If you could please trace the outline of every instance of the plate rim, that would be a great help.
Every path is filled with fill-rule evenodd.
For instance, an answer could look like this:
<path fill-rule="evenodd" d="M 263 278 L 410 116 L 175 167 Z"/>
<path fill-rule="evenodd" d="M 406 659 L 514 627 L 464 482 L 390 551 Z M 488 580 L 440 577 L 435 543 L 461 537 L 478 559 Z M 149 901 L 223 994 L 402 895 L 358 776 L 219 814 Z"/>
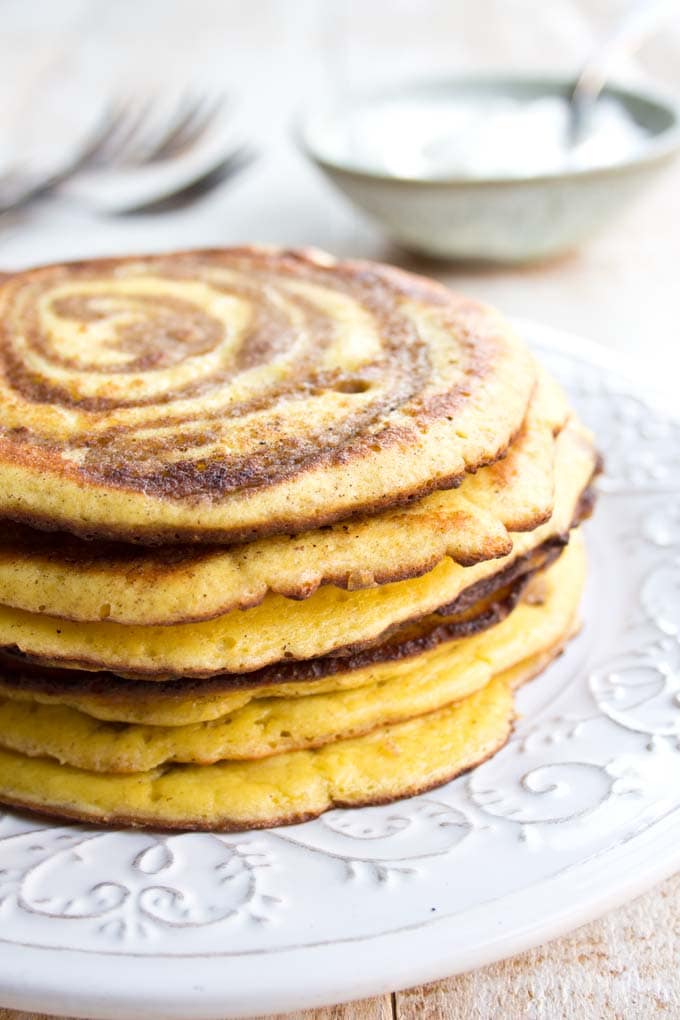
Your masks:
<path fill-rule="evenodd" d="M 194 958 L 172 958 L 176 967 L 171 1000 L 158 998 L 132 982 L 130 988 L 122 981 L 113 997 L 110 990 L 101 993 L 99 975 L 85 972 L 86 984 L 74 988 L 70 966 L 60 969 L 58 982 L 39 974 L 29 994 L 25 991 L 23 967 L 17 968 L 15 981 L 3 995 L 5 1008 L 49 1012 L 55 1016 L 79 1015 L 90 1020 L 116 1020 L 133 1008 L 139 1020 L 241 1020 L 265 1013 L 278 1013 L 342 1003 L 396 991 L 478 969 L 552 941 L 636 897 L 674 873 L 680 866 L 680 843 L 675 836 L 680 829 L 680 805 L 627 840 L 605 847 L 585 863 L 577 862 L 560 872 L 506 896 L 503 901 L 513 907 L 513 930 L 503 931 L 480 948 L 476 946 L 454 960 L 444 949 L 425 962 L 415 954 L 406 975 L 395 983 L 388 974 L 394 965 L 392 956 L 378 968 L 375 961 L 358 960 L 342 960 L 332 976 L 318 967 L 306 972 L 317 978 L 302 991 L 293 987 L 282 992 L 280 982 L 270 990 L 261 986 L 244 994 L 243 987 L 233 1002 L 225 1001 L 225 987 L 198 986 L 194 975 L 182 973 L 180 965 L 197 963 Z M 656 855 L 648 868 L 633 871 L 633 879 L 624 886 L 619 882 L 612 888 L 599 881 L 601 873 L 607 874 L 612 858 L 633 856 L 649 842 L 653 844 Z M 415 931 L 404 930 L 358 938 L 357 942 L 382 941 L 403 942 L 427 936 L 435 924 L 443 930 L 457 923 L 455 915 L 428 920 Z M 112 960 L 121 980 L 133 970 L 146 971 L 152 962 L 167 961 L 167 957 L 134 957 L 119 953 L 104 957 L 109 967 Z M 559 907 L 548 916 L 525 918 L 518 931 L 516 905 L 532 914 L 531 901 L 541 901 L 542 893 L 549 888 L 554 906 L 556 885 L 562 897 Z M 277 958 L 332 951 L 348 957 L 349 943 L 335 942 L 308 948 L 280 948 Z M 82 949 L 24 946 L 9 946 L 31 955 L 57 953 L 67 963 L 89 956 Z M 572 873 L 586 874 L 599 891 L 585 901 L 573 899 Z M 483 924 L 496 907 L 494 901 L 468 912 Z M 666 822 L 665 853 L 658 854 L 658 827 Z M 21 962 L 35 979 L 36 973 L 28 960 Z M 348 981 L 346 967 L 352 963 L 353 979 Z M 225 958 L 202 958 L 212 965 Z M 289 968 L 288 983 L 298 970 Z"/>

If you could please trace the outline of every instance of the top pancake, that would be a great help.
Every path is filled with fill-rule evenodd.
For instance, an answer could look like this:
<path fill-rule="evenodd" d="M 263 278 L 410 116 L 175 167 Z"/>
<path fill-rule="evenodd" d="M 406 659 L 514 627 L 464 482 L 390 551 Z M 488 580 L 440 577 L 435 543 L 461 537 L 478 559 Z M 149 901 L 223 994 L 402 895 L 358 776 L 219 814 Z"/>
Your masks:
<path fill-rule="evenodd" d="M 0 516 L 86 537 L 105 537 L 148 543 L 241 541 L 273 533 L 295 533 L 363 511 L 373 511 L 458 484 L 467 472 L 501 457 L 522 425 L 537 378 L 533 359 L 497 313 L 421 278 L 371 263 L 340 262 L 320 253 L 244 248 L 46 266 L 9 276 L 0 283 Z"/>

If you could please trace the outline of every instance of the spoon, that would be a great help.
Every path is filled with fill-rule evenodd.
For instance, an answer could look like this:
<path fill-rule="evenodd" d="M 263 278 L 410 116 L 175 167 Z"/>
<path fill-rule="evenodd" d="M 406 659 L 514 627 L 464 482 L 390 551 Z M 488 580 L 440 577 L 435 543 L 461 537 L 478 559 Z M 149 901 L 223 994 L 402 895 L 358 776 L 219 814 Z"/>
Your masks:
<path fill-rule="evenodd" d="M 568 123 L 568 144 L 572 147 L 580 143 L 586 134 L 593 108 L 615 64 L 636 51 L 648 37 L 658 31 L 664 21 L 673 15 L 680 15 L 680 3 L 676 0 L 636 0 L 621 20 L 596 47 L 581 69 L 569 98 Z"/>

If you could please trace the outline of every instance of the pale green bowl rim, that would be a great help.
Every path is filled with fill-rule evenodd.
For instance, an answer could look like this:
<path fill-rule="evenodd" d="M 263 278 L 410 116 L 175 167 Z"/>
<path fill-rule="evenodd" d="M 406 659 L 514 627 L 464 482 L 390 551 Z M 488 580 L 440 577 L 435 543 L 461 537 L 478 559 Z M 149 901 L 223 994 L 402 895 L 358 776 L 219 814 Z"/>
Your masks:
<path fill-rule="evenodd" d="M 680 152 L 680 99 L 651 86 L 608 84 L 602 94 L 618 99 L 627 109 L 647 109 L 647 113 L 668 120 L 668 126 L 653 134 L 631 158 L 604 165 L 572 168 L 525 176 L 494 175 L 486 176 L 450 176 L 442 178 L 403 176 L 357 168 L 353 165 L 324 157 L 314 146 L 309 135 L 310 122 L 321 114 L 332 115 L 334 111 L 345 110 L 365 102 L 411 93 L 446 89 L 524 92 L 535 95 L 566 94 L 573 85 L 571 78 L 545 74 L 510 74 L 506 72 L 463 75 L 405 80 L 386 86 L 356 93 L 345 103 L 307 109 L 297 116 L 293 126 L 294 137 L 301 151 L 313 162 L 327 172 L 366 182 L 376 182 L 416 188 L 473 188 L 481 186 L 513 187 L 605 177 L 632 172 L 667 161 Z M 638 123 L 644 125 L 649 122 L 637 116 Z"/>

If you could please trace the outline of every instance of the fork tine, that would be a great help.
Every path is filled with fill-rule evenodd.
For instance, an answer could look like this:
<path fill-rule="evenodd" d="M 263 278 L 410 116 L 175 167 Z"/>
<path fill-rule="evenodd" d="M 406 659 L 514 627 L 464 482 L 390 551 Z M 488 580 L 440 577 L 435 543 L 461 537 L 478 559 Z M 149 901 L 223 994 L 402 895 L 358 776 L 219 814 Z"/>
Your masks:
<path fill-rule="evenodd" d="M 202 101 L 201 97 L 194 98 L 189 94 L 184 93 L 170 110 L 166 109 L 163 116 L 152 126 L 153 130 L 147 130 L 144 137 L 139 137 L 134 147 L 127 155 L 128 161 L 137 165 L 145 165 L 155 160 L 155 153 L 164 147 L 167 138 L 177 130 L 177 125 L 185 122 L 192 118 Z"/>
<path fill-rule="evenodd" d="M 90 137 L 86 141 L 83 147 L 72 163 L 73 171 L 82 169 L 94 162 L 102 152 L 109 141 L 122 126 L 130 111 L 130 101 L 124 101 L 116 100 L 108 103 L 103 114 Z"/>
<path fill-rule="evenodd" d="M 258 151 L 248 144 L 242 144 L 213 167 L 173 192 L 151 201 L 147 201 L 125 208 L 118 209 L 113 215 L 120 216 L 139 214 L 154 214 L 182 208 L 218 187 L 222 183 L 237 176 L 254 162 L 258 157 Z"/>
<path fill-rule="evenodd" d="M 105 108 L 105 112 L 89 136 L 64 165 L 47 173 L 38 174 L 28 166 L 15 165 L 0 175 L 0 216 L 20 208 L 34 199 L 47 193 L 91 164 L 127 116 L 127 109 L 120 103 L 111 102 Z"/>
<path fill-rule="evenodd" d="M 113 167 L 125 165 L 143 128 L 147 125 L 156 104 L 153 97 L 149 97 L 140 103 L 131 98 L 124 107 L 124 112 L 115 127 L 102 142 L 94 155 L 88 163 L 88 167 Z"/>
<path fill-rule="evenodd" d="M 159 105 L 154 97 L 148 97 L 141 103 L 133 98 L 109 102 L 92 133 L 61 167 L 38 176 L 18 166 L 10 166 L 0 173 L 0 215 L 22 207 L 49 193 L 81 172 L 101 168 L 140 167 L 157 160 L 168 159 L 195 145 L 216 118 L 226 101 L 223 93 L 211 97 L 203 95 L 191 96 L 187 93 L 176 108 L 172 116 L 154 124 L 152 115 Z M 226 177 L 229 160 L 223 161 L 222 175 Z M 231 173 L 238 172 L 234 161 Z"/>
<path fill-rule="evenodd" d="M 170 158 L 195 145 L 213 123 L 224 107 L 227 100 L 226 93 L 220 93 L 214 96 L 200 96 L 190 103 L 185 103 L 185 111 L 179 112 L 174 122 L 169 125 L 165 135 L 148 157 L 149 162 Z"/>
<path fill-rule="evenodd" d="M 207 131 L 223 111 L 229 104 L 229 97 L 227 93 L 221 92 L 204 102 L 202 113 L 194 118 L 193 123 L 187 125 L 182 137 L 176 141 L 176 145 L 185 148 L 195 144 Z"/>

